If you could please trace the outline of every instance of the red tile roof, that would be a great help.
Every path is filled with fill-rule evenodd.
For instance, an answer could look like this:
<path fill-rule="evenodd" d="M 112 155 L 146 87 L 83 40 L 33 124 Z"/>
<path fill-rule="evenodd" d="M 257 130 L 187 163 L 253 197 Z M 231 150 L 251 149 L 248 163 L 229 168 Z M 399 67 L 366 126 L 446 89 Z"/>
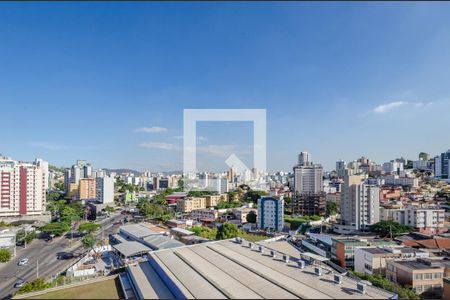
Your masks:
<path fill-rule="evenodd" d="M 434 238 L 436 239 L 418 240 L 406 240 L 402 242 L 405 246 L 422 248 L 435 249 L 450 249 L 450 238 Z"/>

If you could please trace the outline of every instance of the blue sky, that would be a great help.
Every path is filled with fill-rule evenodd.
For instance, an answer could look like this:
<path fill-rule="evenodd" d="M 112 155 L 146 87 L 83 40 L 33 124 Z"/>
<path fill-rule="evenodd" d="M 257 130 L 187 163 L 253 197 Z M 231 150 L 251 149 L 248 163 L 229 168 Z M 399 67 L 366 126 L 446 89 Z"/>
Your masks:
<path fill-rule="evenodd" d="M 0 152 L 21 160 L 30 160 L 40 156 L 56 165 L 70 165 L 77 159 L 86 159 L 98 167 L 162 170 L 178 170 L 182 168 L 182 117 L 184 108 L 262 108 L 267 110 L 268 170 L 290 170 L 299 151 L 311 152 L 315 161 L 331 169 L 337 159 L 352 160 L 364 155 L 380 163 L 401 156 L 414 159 L 421 150 L 435 155 L 450 148 L 450 3 L 267 3 L 64 3 L 0 3 Z M 225 169 L 224 158 L 234 152 L 251 166 L 252 127 L 246 122 L 235 124 L 207 122 L 198 126 L 199 161 L 214 170 Z"/>

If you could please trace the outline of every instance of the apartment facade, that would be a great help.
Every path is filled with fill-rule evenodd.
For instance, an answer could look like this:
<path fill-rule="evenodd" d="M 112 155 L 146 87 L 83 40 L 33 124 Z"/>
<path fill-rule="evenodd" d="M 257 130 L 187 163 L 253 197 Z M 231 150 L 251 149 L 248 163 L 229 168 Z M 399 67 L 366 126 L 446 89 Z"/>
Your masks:
<path fill-rule="evenodd" d="M 397 245 L 395 242 L 383 240 L 371 239 L 344 238 L 332 238 L 331 249 L 331 258 L 337 262 L 340 266 L 344 268 L 349 267 L 353 267 L 354 265 L 355 249 L 362 247 L 373 246 L 377 247 L 389 246 L 393 246 Z"/>
<path fill-rule="evenodd" d="M 391 281 L 399 284 L 411 286 L 414 291 L 419 294 L 430 293 L 437 295 L 442 294 L 444 272 L 445 268 L 438 263 L 433 263 L 433 261 L 420 259 L 412 260 L 400 260 L 388 259 L 386 262 L 386 278 Z"/>
<path fill-rule="evenodd" d="M 379 222 L 379 208 L 380 188 L 376 185 L 369 184 L 365 183 L 366 175 L 350 175 L 348 172 L 344 177 L 344 183 L 341 195 L 341 203 L 340 207 L 341 217 L 341 224 L 333 226 L 333 229 L 339 233 L 351 233 L 362 230 L 368 230 L 370 226 L 378 222 Z"/>
<path fill-rule="evenodd" d="M 186 198 L 178 200 L 177 203 L 177 211 L 183 213 L 189 213 L 194 210 L 205 209 L 206 207 L 206 198 L 204 197 L 186 197 Z"/>
<path fill-rule="evenodd" d="M 316 194 L 297 194 L 292 197 L 291 208 L 293 214 L 308 215 L 315 215 L 324 216 L 326 212 L 326 194 L 323 192 Z"/>
<path fill-rule="evenodd" d="M 323 167 L 320 165 L 307 164 L 309 165 L 298 165 L 293 168 L 294 174 L 294 193 L 299 194 L 320 194 L 323 190 Z"/>
<path fill-rule="evenodd" d="M 226 194 L 221 194 L 217 195 L 209 195 L 205 196 L 206 200 L 206 207 L 212 207 L 217 206 L 220 202 L 227 201 L 228 201 L 228 195 Z"/>
<path fill-rule="evenodd" d="M 407 247 L 386 247 L 382 248 L 378 247 L 359 247 L 354 249 L 354 271 L 369 274 L 379 274 L 385 277 L 386 273 L 386 259 L 424 258 L 429 257 L 429 252 Z"/>
<path fill-rule="evenodd" d="M 258 228 L 262 229 L 266 229 L 278 231 L 282 231 L 284 224 L 284 200 L 271 197 L 261 197 L 258 201 L 258 207 L 257 220 Z"/>
<path fill-rule="evenodd" d="M 42 160 L 37 160 L 33 163 L 16 161 L 10 158 L 1 156 L 0 159 L 0 217 L 27 215 L 40 215 L 45 211 L 46 205 L 46 192 L 48 185 L 48 164 Z"/>
<path fill-rule="evenodd" d="M 114 203 L 114 179 L 110 177 L 98 177 L 95 179 L 96 185 L 95 191 L 96 193 L 96 200 L 97 202 L 106 203 Z"/>
<path fill-rule="evenodd" d="M 441 155 L 435 157 L 435 176 L 440 179 L 449 179 L 450 169 L 450 162 L 449 164 L 450 158 L 450 150 L 446 151 L 448 152 L 441 153 Z"/>
<path fill-rule="evenodd" d="M 244 207 L 246 208 L 233 208 L 232 212 L 236 219 L 240 220 L 241 225 L 242 224 L 247 223 L 247 215 L 252 211 L 256 214 L 257 214 L 257 210 L 254 208 L 250 208 Z"/>
<path fill-rule="evenodd" d="M 91 200 L 96 199 L 96 182 L 94 178 L 81 178 L 79 182 L 78 200 Z"/>
<path fill-rule="evenodd" d="M 413 206 L 409 206 L 404 209 L 392 210 L 392 220 L 400 224 L 410 226 L 414 228 L 418 231 L 422 233 L 431 234 L 437 234 L 447 232 L 447 228 L 446 228 L 444 223 L 445 219 L 445 209 L 423 208 L 418 208 Z"/>
<path fill-rule="evenodd" d="M 190 214 L 192 219 L 198 219 L 196 220 L 205 219 L 210 219 L 215 220 L 217 219 L 219 215 L 217 210 L 205 208 L 206 209 L 202 209 L 192 210 Z"/>

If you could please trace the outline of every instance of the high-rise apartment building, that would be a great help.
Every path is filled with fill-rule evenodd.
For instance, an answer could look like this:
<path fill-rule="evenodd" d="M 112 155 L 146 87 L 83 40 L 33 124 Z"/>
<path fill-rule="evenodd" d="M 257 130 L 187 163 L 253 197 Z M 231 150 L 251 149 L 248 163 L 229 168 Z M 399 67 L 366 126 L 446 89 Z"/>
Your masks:
<path fill-rule="evenodd" d="M 78 199 L 81 200 L 92 200 L 96 199 L 96 182 L 94 178 L 84 178 L 79 180 L 79 186 Z"/>
<path fill-rule="evenodd" d="M 345 174 L 346 164 L 346 162 L 342 160 L 340 160 L 336 162 L 336 171 L 338 178 L 343 178 Z"/>
<path fill-rule="evenodd" d="M 321 165 L 317 164 L 313 164 L 311 155 L 306 152 L 301 152 L 298 157 L 298 165 L 294 166 L 293 170 L 294 172 L 294 194 L 292 204 L 292 212 L 296 214 L 306 215 L 317 214 L 323 215 L 325 212 L 325 195 L 323 192 L 323 169 Z"/>
<path fill-rule="evenodd" d="M 257 220 L 258 228 L 263 229 L 268 229 L 278 231 L 282 231 L 284 224 L 284 200 L 271 197 L 261 197 L 258 201 L 258 209 Z"/>
<path fill-rule="evenodd" d="M 323 169 L 321 165 L 312 163 L 311 156 L 308 152 L 302 152 L 299 154 L 298 165 L 293 167 L 294 175 L 294 194 L 317 194 L 323 192 Z"/>
<path fill-rule="evenodd" d="M 379 220 L 379 206 L 380 188 L 375 185 L 367 184 L 364 180 L 368 177 L 362 174 L 354 175 L 345 174 L 344 179 L 344 183 L 341 194 L 341 201 L 340 205 L 341 213 L 341 224 L 334 227 L 336 232 L 345 233 L 350 233 L 354 231 L 367 230 L 369 226 L 378 222 Z"/>
<path fill-rule="evenodd" d="M 38 215 L 45 211 L 46 203 L 46 192 L 48 185 L 48 163 L 38 158 L 34 163 L 15 161 L 10 158 L 1 156 L 0 161 L 0 217 L 26 215 Z"/>
<path fill-rule="evenodd" d="M 302 166 L 306 166 L 311 164 L 312 162 L 312 158 L 310 153 L 306 152 L 300 152 L 300 154 L 298 156 L 298 165 Z"/>
<path fill-rule="evenodd" d="M 450 158 L 450 150 L 446 151 L 448 152 L 441 153 L 441 155 L 435 157 L 435 176 L 440 179 L 449 179 L 450 169 L 450 162 L 449 164 Z"/>
<path fill-rule="evenodd" d="M 95 179 L 96 185 L 96 190 L 95 188 L 96 196 L 96 200 L 97 202 L 106 203 L 114 203 L 114 179 L 110 177 L 98 177 Z"/>

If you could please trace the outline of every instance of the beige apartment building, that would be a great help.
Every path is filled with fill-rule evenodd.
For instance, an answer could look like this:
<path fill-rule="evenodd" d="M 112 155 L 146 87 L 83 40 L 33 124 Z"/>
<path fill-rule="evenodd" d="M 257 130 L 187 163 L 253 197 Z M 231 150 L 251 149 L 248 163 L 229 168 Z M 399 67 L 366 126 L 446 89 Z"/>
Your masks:
<path fill-rule="evenodd" d="M 79 182 L 79 192 L 78 196 L 79 200 L 80 200 L 96 199 L 96 182 L 94 178 L 81 178 Z"/>
<path fill-rule="evenodd" d="M 218 205 L 219 203 L 224 201 L 228 201 L 228 195 L 226 194 L 222 194 L 218 195 L 211 195 L 205 196 L 206 200 L 206 207 L 213 207 Z"/>
<path fill-rule="evenodd" d="M 233 215 L 239 220 L 241 224 L 247 223 L 247 216 L 252 210 L 257 216 L 257 209 L 253 208 L 234 208 L 232 211 Z"/>
<path fill-rule="evenodd" d="M 442 260 L 427 259 L 405 260 L 394 260 L 388 259 L 386 262 L 386 278 L 401 285 L 409 285 L 419 294 L 430 293 L 441 296 L 443 288 L 443 281 L 445 268 L 442 264 Z"/>
<path fill-rule="evenodd" d="M 354 271 L 369 274 L 380 274 L 384 276 L 386 275 L 386 260 L 388 259 L 425 258 L 429 257 L 429 252 L 418 249 L 411 248 L 407 247 L 362 247 L 354 249 Z"/>
<path fill-rule="evenodd" d="M 69 183 L 68 187 L 67 196 L 70 197 L 76 197 L 78 198 L 79 185 L 76 183 Z"/>
<path fill-rule="evenodd" d="M 206 198 L 204 197 L 186 197 L 186 198 L 178 200 L 177 203 L 177 211 L 183 213 L 189 213 L 194 210 L 203 209 L 207 208 L 206 207 Z"/>

